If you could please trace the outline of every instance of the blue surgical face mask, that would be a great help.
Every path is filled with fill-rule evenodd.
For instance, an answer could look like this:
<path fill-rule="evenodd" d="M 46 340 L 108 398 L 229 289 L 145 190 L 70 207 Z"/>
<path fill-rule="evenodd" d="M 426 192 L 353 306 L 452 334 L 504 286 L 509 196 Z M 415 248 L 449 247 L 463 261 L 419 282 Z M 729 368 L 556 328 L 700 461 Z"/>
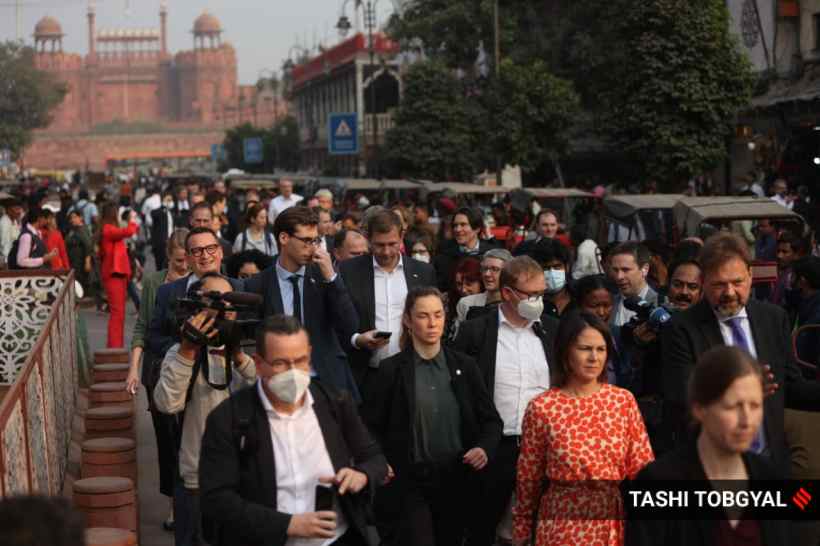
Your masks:
<path fill-rule="evenodd" d="M 566 285 L 566 272 L 562 269 L 548 269 L 544 271 L 544 275 L 546 284 L 546 293 L 553 294 L 560 292 Z"/>

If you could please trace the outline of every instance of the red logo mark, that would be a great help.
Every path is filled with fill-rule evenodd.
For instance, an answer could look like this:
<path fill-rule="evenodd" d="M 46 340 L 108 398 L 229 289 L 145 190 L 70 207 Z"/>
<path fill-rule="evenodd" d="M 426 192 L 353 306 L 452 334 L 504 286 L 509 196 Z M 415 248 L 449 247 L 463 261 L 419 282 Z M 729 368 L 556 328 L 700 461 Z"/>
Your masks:
<path fill-rule="evenodd" d="M 795 494 L 792 499 L 792 500 L 800 509 L 804 511 L 806 507 L 809 503 L 811 501 L 812 497 L 805 489 L 801 487 Z"/>

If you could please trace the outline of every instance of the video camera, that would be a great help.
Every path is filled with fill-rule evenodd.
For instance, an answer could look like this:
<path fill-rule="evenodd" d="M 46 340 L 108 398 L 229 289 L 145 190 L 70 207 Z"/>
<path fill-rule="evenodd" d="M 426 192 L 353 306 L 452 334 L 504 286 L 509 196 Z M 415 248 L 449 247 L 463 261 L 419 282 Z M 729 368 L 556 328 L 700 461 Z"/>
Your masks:
<path fill-rule="evenodd" d="M 624 299 L 623 304 L 625 308 L 636 313 L 636 316 L 632 318 L 626 326 L 630 329 L 633 329 L 641 324 L 646 323 L 652 332 L 659 333 L 666 324 L 668 324 L 672 317 L 670 311 L 664 306 L 654 305 L 637 296 L 632 296 Z"/>
<path fill-rule="evenodd" d="M 184 328 L 188 320 L 203 310 L 209 309 L 217 311 L 214 327 L 218 332 L 217 336 L 207 339 L 207 344 L 211 346 L 227 346 L 236 347 L 244 340 L 255 339 L 255 329 L 260 322 L 258 317 L 263 298 L 257 294 L 245 292 L 194 291 L 189 293 L 188 297 L 177 299 L 174 305 L 173 315 L 177 329 L 185 335 Z M 227 312 L 236 312 L 236 319 L 229 319 L 225 316 Z"/>

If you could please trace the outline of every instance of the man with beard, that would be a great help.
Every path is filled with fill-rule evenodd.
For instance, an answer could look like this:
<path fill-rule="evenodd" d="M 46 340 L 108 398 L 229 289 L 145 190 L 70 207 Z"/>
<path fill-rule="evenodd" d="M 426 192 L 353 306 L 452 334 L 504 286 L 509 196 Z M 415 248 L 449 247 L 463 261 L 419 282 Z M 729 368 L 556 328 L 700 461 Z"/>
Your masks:
<path fill-rule="evenodd" d="M 786 476 L 789 466 L 789 455 L 784 436 L 784 408 L 820 411 L 820 383 L 805 381 L 792 356 L 789 320 L 784 310 L 771 304 L 750 299 L 752 283 L 750 256 L 745 242 L 735 234 L 720 233 L 707 240 L 700 257 L 704 280 L 702 301 L 675 315 L 670 326 L 663 331 L 662 343 L 663 389 L 666 408 L 665 427 L 677 432 L 673 440 L 677 445 L 686 440 L 686 388 L 690 372 L 700 354 L 717 345 L 729 345 L 741 348 L 764 364 L 766 398 L 763 423 L 752 445 L 752 451 L 767 457 Z"/>

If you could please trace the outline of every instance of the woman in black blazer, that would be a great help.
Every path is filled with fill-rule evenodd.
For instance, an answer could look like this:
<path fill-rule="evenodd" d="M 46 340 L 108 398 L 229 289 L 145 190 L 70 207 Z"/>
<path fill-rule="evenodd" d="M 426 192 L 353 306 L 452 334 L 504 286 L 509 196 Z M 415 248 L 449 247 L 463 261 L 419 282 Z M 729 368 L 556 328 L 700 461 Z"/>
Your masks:
<path fill-rule="evenodd" d="M 475 361 L 466 355 L 441 346 L 445 317 L 441 293 L 433 287 L 418 287 L 411 290 L 406 299 L 403 319 L 402 352 L 381 362 L 362 409 L 362 416 L 381 446 L 395 474 L 395 479 L 376 493 L 375 506 L 378 530 L 386 546 L 451 546 L 461 544 L 472 499 L 471 489 L 472 475 L 484 468 L 492 457 L 502 434 L 502 422 L 485 387 Z"/>
<path fill-rule="evenodd" d="M 748 481 L 751 486 L 760 481 L 783 479 L 768 460 L 752 452 L 763 418 L 763 372 L 758 362 L 747 353 L 735 347 L 721 346 L 705 352 L 696 364 L 689 381 L 688 400 L 690 412 L 698 427 L 697 436 L 676 450 L 646 466 L 636 477 L 634 488 L 641 491 L 641 482 L 687 481 L 696 489 L 710 489 L 716 480 Z M 719 509 L 701 511 L 697 519 L 639 520 L 633 511 L 626 525 L 626 545 L 631 546 L 663 545 L 668 546 L 717 546 L 725 544 L 759 544 L 763 546 L 777 546 L 789 543 L 786 521 L 757 519 L 751 511 L 731 515 Z"/>

